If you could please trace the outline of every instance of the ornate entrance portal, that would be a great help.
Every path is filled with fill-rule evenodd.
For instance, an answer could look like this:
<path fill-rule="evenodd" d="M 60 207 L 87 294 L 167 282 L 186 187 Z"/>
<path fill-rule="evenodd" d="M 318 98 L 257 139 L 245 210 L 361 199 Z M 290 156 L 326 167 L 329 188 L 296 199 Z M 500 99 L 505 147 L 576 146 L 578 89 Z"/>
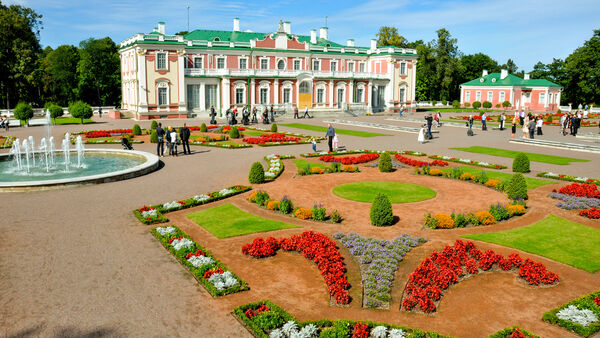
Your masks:
<path fill-rule="evenodd" d="M 298 109 L 301 110 L 306 108 L 307 106 L 310 110 L 312 107 L 312 88 L 310 81 L 305 80 L 305 81 L 300 82 L 299 88 Z"/>

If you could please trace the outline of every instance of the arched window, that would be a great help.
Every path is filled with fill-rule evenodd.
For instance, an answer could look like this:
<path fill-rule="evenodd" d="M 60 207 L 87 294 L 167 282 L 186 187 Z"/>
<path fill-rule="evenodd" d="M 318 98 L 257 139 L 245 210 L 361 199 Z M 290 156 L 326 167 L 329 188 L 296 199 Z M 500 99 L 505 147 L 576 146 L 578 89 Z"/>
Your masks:
<path fill-rule="evenodd" d="M 311 86 L 309 82 L 310 81 L 304 81 L 300 83 L 299 88 L 299 93 L 302 94 L 310 94 L 311 92 Z"/>
<path fill-rule="evenodd" d="M 284 60 L 279 60 L 277 66 L 278 69 L 280 70 L 284 70 L 285 68 L 285 64 Z"/>
<path fill-rule="evenodd" d="M 215 41 L 221 41 L 219 37 L 216 37 L 212 40 Z"/>

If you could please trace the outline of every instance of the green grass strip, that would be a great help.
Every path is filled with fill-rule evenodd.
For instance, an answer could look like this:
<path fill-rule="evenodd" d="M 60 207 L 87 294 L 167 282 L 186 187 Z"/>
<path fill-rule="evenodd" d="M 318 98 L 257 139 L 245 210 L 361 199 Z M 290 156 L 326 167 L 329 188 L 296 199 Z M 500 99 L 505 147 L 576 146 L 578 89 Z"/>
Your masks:
<path fill-rule="evenodd" d="M 509 173 L 500 172 L 487 169 L 471 167 L 467 166 L 463 166 L 459 168 L 464 172 L 469 173 L 476 175 L 480 175 L 483 170 L 486 174 L 489 179 L 496 179 L 502 181 L 506 181 L 512 178 L 513 174 Z M 549 180 L 527 177 L 525 175 L 525 180 L 527 184 L 528 190 L 534 189 L 544 185 L 555 184 L 555 182 Z M 451 168 L 441 169 L 444 171 L 450 172 L 453 170 Z"/>
<path fill-rule="evenodd" d="M 377 194 L 380 193 L 387 195 L 391 203 L 407 203 L 421 201 L 436 197 L 436 192 L 428 187 L 409 183 L 382 181 L 364 181 L 362 182 L 349 183 L 336 186 L 333 190 L 334 195 L 347 199 L 362 202 L 372 202 Z"/>
<path fill-rule="evenodd" d="M 345 129 L 341 129 L 335 128 L 336 134 L 363 137 L 389 136 L 391 134 L 386 134 L 360 131 Z M 323 126 L 317 126 L 308 124 L 294 123 L 290 123 L 288 124 L 282 124 L 279 126 L 284 126 L 294 128 L 322 132 L 324 133 L 327 132 L 328 128 Z"/>
<path fill-rule="evenodd" d="M 550 214 L 544 219 L 534 224 L 525 227 L 494 233 L 467 235 L 462 237 L 498 244 L 549 258 L 562 263 L 593 273 L 600 270 L 600 230 L 567 220 Z"/>
<path fill-rule="evenodd" d="M 220 239 L 238 236 L 247 234 L 277 230 L 291 228 L 299 228 L 297 226 L 256 216 L 243 211 L 232 204 L 228 203 L 213 208 L 187 214 L 188 218 L 204 228 L 216 237 Z"/>
<path fill-rule="evenodd" d="M 562 165 L 568 165 L 572 162 L 588 162 L 588 160 L 574 158 L 540 154 L 535 153 L 521 152 L 527 155 L 530 161 L 553 164 Z M 495 156 L 513 158 L 519 153 L 522 153 L 519 151 L 515 151 L 511 150 L 487 147 L 477 146 L 473 146 L 468 148 L 449 148 L 451 149 L 474 153 L 485 154 Z"/>
<path fill-rule="evenodd" d="M 325 169 L 329 167 L 329 165 L 321 163 L 310 162 L 306 160 L 302 159 L 297 159 L 299 160 L 294 160 L 294 162 L 299 170 L 301 169 L 305 169 L 309 164 L 310 166 L 310 168 L 317 167 L 321 167 L 319 168 Z"/>

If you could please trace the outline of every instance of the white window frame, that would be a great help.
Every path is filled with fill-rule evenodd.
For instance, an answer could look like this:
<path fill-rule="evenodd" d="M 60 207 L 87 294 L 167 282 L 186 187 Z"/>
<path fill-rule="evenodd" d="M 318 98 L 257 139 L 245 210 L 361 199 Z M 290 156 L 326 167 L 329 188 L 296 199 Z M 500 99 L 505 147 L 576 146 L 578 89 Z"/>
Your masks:
<path fill-rule="evenodd" d="M 492 101 L 493 103 L 493 91 L 488 91 L 487 94 L 487 101 L 491 103 Z"/>
<path fill-rule="evenodd" d="M 356 103 L 363 103 L 365 102 L 365 98 L 366 90 L 365 86 L 363 83 L 359 83 L 356 88 L 355 98 L 354 99 Z M 362 94 L 358 95 L 358 90 L 362 91 Z"/>
<path fill-rule="evenodd" d="M 481 91 L 476 91 L 476 98 L 475 96 L 476 100 L 474 101 L 478 101 L 481 102 Z"/>
<path fill-rule="evenodd" d="M 398 95 L 399 93 L 398 100 L 401 103 L 405 103 L 406 101 L 407 87 L 403 85 L 399 89 Z M 401 95 L 402 91 L 403 89 L 404 91 L 404 95 Z M 405 97 L 402 97 L 403 96 Z"/>
<path fill-rule="evenodd" d="M 331 60 L 330 63 L 330 70 L 333 72 L 337 72 L 338 70 L 338 62 L 334 60 Z"/>
<path fill-rule="evenodd" d="M 404 76 L 407 75 L 407 63 L 405 62 L 401 62 L 400 65 L 400 75 Z"/>
<path fill-rule="evenodd" d="M 505 91 L 500 91 L 499 94 L 499 103 L 502 104 L 505 100 L 506 102 Z"/>
<path fill-rule="evenodd" d="M 267 105 L 270 104 L 270 82 L 268 81 L 261 81 L 259 85 L 258 94 L 259 99 L 259 103 L 263 105 Z M 263 102 L 261 94 L 262 90 L 266 90 L 266 100 Z"/>
<path fill-rule="evenodd" d="M 162 81 L 157 83 L 156 88 L 156 102 L 158 107 L 162 107 L 167 106 L 167 108 L 170 104 L 170 96 L 169 83 L 166 81 Z M 161 89 L 164 89 L 166 94 L 166 103 L 161 103 L 160 96 Z"/>
<path fill-rule="evenodd" d="M 293 62 L 293 70 L 302 70 L 302 60 L 300 59 L 294 59 Z M 298 67 L 296 67 L 296 62 L 298 63 Z"/>
<path fill-rule="evenodd" d="M 259 57 L 259 69 L 263 70 L 267 70 L 270 69 L 270 59 L 265 57 L 261 57 L 260 59 Z M 263 62 L 265 62 L 266 60 L 266 68 L 263 68 Z"/>
<path fill-rule="evenodd" d="M 238 69 L 243 70 L 247 70 L 248 68 L 248 57 L 239 57 L 238 60 Z M 246 61 L 245 62 L 245 67 L 243 68 L 241 67 L 242 63 L 242 60 Z"/>
<path fill-rule="evenodd" d="M 313 59 L 312 62 L 312 70 L 315 71 L 320 71 L 320 62 L 322 62 L 318 59 Z"/>
<path fill-rule="evenodd" d="M 546 101 L 546 97 L 545 92 L 541 92 L 540 94 L 539 92 L 538 103 L 542 104 L 546 104 L 545 99 Z"/>
<path fill-rule="evenodd" d="M 282 83 L 281 90 L 281 94 L 282 102 L 280 103 L 287 104 L 291 104 L 293 99 L 293 89 L 292 82 L 290 81 L 285 81 Z M 284 96 L 285 90 L 289 90 L 289 96 L 287 102 L 285 99 L 285 94 Z"/>
<path fill-rule="evenodd" d="M 548 103 L 550 104 L 554 104 L 553 100 L 554 98 L 554 97 L 553 93 L 548 93 Z"/>
<path fill-rule="evenodd" d="M 325 103 L 325 88 L 320 86 L 316 89 L 316 103 L 321 104 Z"/>
<path fill-rule="evenodd" d="M 216 58 L 216 69 L 225 69 L 227 67 L 226 62 L 226 58 L 224 56 L 220 56 Z M 223 67 L 219 67 L 219 61 L 223 60 Z"/>
<path fill-rule="evenodd" d="M 236 105 L 241 105 L 246 104 L 247 97 L 246 86 L 244 81 L 236 81 L 234 88 L 234 100 Z M 242 90 L 242 98 L 241 102 L 238 102 L 237 97 L 237 90 L 240 89 Z"/>
<path fill-rule="evenodd" d="M 357 72 L 362 72 L 362 73 L 366 72 L 366 63 L 364 62 L 359 62 L 359 71 Z"/>
<path fill-rule="evenodd" d="M 348 61 L 348 71 L 351 72 L 355 72 L 355 62 L 353 61 Z"/>
<path fill-rule="evenodd" d="M 204 68 L 204 56 L 194 56 L 193 59 L 193 68 L 196 69 L 200 69 Z M 196 67 L 196 60 L 200 60 L 200 67 Z"/>
<path fill-rule="evenodd" d="M 285 59 L 281 58 L 276 61 L 276 69 L 279 70 L 287 70 L 287 63 Z M 284 66 L 283 69 L 279 69 L 279 65 L 282 61 Z"/>
<path fill-rule="evenodd" d="M 470 102 L 470 93 L 472 93 L 468 90 L 466 91 L 465 92 L 465 102 Z"/>
<path fill-rule="evenodd" d="M 166 52 L 162 52 L 162 51 L 156 53 L 156 58 L 155 69 L 158 70 L 168 70 L 169 65 L 168 64 L 168 53 Z M 165 63 L 164 68 L 159 67 L 159 60 L 160 56 L 164 56 L 165 60 L 164 61 Z"/>

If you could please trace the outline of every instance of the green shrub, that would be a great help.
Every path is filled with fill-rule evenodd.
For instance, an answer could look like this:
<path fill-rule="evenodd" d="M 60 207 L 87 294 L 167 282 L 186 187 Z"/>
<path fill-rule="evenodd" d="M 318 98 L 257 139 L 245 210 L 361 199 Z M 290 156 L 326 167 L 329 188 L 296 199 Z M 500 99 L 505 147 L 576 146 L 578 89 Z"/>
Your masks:
<path fill-rule="evenodd" d="M 88 119 L 92 117 L 93 116 L 93 112 L 91 106 L 81 101 L 79 101 L 72 103 L 69 107 L 69 112 L 73 118 L 80 118 L 82 125 L 84 119 Z"/>
<path fill-rule="evenodd" d="M 460 102 L 457 100 L 453 100 L 452 103 L 452 107 L 455 108 L 460 108 Z"/>
<path fill-rule="evenodd" d="M 238 128 L 234 126 L 229 132 L 229 137 L 233 139 L 236 139 L 240 137 L 240 134 Z"/>
<path fill-rule="evenodd" d="M 433 106 L 435 106 L 438 102 L 439 101 L 433 100 L 432 103 Z"/>
<path fill-rule="evenodd" d="M 469 213 L 468 216 L 466 216 L 467 221 L 475 226 L 477 226 L 481 225 L 481 223 L 478 218 L 473 214 L 475 213 Z"/>
<path fill-rule="evenodd" d="M 314 204 L 313 208 L 312 209 L 312 215 L 314 220 L 320 221 L 324 221 L 326 218 L 326 209 L 320 205 Z"/>
<path fill-rule="evenodd" d="M 431 215 L 431 213 L 427 213 L 425 216 L 424 220 L 425 226 L 431 229 L 436 229 L 438 225 L 438 222 L 436 218 Z"/>
<path fill-rule="evenodd" d="M 550 113 L 546 118 L 545 121 L 550 123 L 553 122 L 553 117 Z"/>
<path fill-rule="evenodd" d="M 504 101 L 502 104 L 503 107 L 506 108 L 511 107 L 511 103 L 508 101 Z"/>
<path fill-rule="evenodd" d="M 334 172 L 340 172 L 341 170 L 341 163 L 337 162 L 333 162 L 331 165 L 331 171 Z"/>
<path fill-rule="evenodd" d="M 526 154 L 522 153 L 518 153 L 514 159 L 512 168 L 513 172 L 524 173 L 530 172 L 530 161 Z"/>
<path fill-rule="evenodd" d="M 277 124 L 273 123 L 271 126 L 270 131 L 273 132 L 277 132 L 278 130 Z"/>
<path fill-rule="evenodd" d="M 281 327 L 284 323 L 284 319 L 275 312 L 268 311 L 257 316 L 253 319 L 259 326 L 265 330 L 272 330 Z"/>
<path fill-rule="evenodd" d="M 141 135 L 142 132 L 141 128 L 138 124 L 134 124 L 133 129 L 132 127 L 133 135 Z"/>
<path fill-rule="evenodd" d="M 205 123 L 202 123 L 200 129 L 201 132 L 206 132 L 208 131 L 207 127 Z"/>
<path fill-rule="evenodd" d="M 489 179 L 485 171 L 482 171 L 480 175 L 477 178 L 477 182 L 481 184 L 485 184 Z"/>
<path fill-rule="evenodd" d="M 481 106 L 481 102 L 479 101 L 474 101 L 472 105 L 474 107 L 472 108 L 479 109 Z"/>
<path fill-rule="evenodd" d="M 50 103 L 46 109 L 49 111 L 50 115 L 50 117 L 54 120 L 57 118 L 62 116 L 63 115 L 63 111 L 62 107 L 56 104 L 52 103 Z"/>
<path fill-rule="evenodd" d="M 500 108 L 501 106 L 501 104 L 496 104 L 495 106 L 496 108 Z"/>
<path fill-rule="evenodd" d="M 454 167 L 456 168 L 453 168 L 451 173 L 451 177 L 455 179 L 459 179 L 460 177 L 463 173 L 462 169 L 458 167 Z"/>
<path fill-rule="evenodd" d="M 527 185 L 524 176 L 520 173 L 515 173 L 512 177 L 506 186 L 505 191 L 510 199 L 515 200 L 520 199 L 524 200 L 528 199 L 527 189 Z"/>
<path fill-rule="evenodd" d="M 561 108 L 560 110 L 559 108 L 557 111 L 557 114 L 561 114 L 562 112 Z"/>
<path fill-rule="evenodd" d="M 488 101 L 484 101 L 483 103 L 483 107 L 488 109 L 492 107 L 492 103 Z"/>
<path fill-rule="evenodd" d="M 152 130 L 150 137 L 150 142 L 152 143 L 156 143 L 158 142 L 158 138 L 156 130 Z"/>
<path fill-rule="evenodd" d="M 25 122 L 32 118 L 33 116 L 33 111 L 32 107 L 28 104 L 23 102 L 19 102 L 15 108 L 13 113 L 15 118 Z"/>
<path fill-rule="evenodd" d="M 445 105 L 449 104 L 448 103 L 448 100 L 444 100 L 446 99 L 442 100 L 442 104 Z"/>
<path fill-rule="evenodd" d="M 450 216 L 454 219 L 454 226 L 455 228 L 460 227 L 465 227 L 467 224 L 468 226 L 468 220 L 463 213 L 455 214 L 454 213 Z"/>
<path fill-rule="evenodd" d="M 151 130 L 155 130 L 158 126 L 158 124 L 156 120 L 153 120 L 151 124 Z"/>
<path fill-rule="evenodd" d="M 254 201 L 257 204 L 263 206 L 267 204 L 270 198 L 270 197 L 267 192 L 262 191 L 258 191 L 256 194 Z"/>
<path fill-rule="evenodd" d="M 261 163 L 259 162 L 254 162 L 250 170 L 249 175 L 249 182 L 253 184 L 259 184 L 264 183 L 265 180 L 264 175 L 264 169 Z"/>
<path fill-rule="evenodd" d="M 393 213 L 391 204 L 388 198 L 385 194 L 378 193 L 375 198 L 371 206 L 370 211 L 370 216 L 371 224 L 375 226 L 387 226 L 393 224 Z"/>
<path fill-rule="evenodd" d="M 341 216 L 337 210 L 333 210 L 330 216 L 330 218 L 333 223 L 340 223 L 342 221 L 342 217 Z"/>
<path fill-rule="evenodd" d="M 391 157 L 389 153 L 385 152 L 380 155 L 379 160 L 378 167 L 380 172 L 392 172 L 393 170 Z"/>
<path fill-rule="evenodd" d="M 468 107 L 467 108 L 471 106 L 472 105 L 468 102 L 465 102 L 464 105 L 464 107 Z"/>
<path fill-rule="evenodd" d="M 495 204 L 497 205 L 491 204 L 489 210 L 490 214 L 493 216 L 496 221 L 501 221 L 510 218 L 510 216 L 506 207 L 500 203 Z"/>
<path fill-rule="evenodd" d="M 279 209 L 282 213 L 287 214 L 291 213 L 293 210 L 294 209 L 293 204 L 291 200 L 284 196 L 280 202 L 279 207 Z"/>

